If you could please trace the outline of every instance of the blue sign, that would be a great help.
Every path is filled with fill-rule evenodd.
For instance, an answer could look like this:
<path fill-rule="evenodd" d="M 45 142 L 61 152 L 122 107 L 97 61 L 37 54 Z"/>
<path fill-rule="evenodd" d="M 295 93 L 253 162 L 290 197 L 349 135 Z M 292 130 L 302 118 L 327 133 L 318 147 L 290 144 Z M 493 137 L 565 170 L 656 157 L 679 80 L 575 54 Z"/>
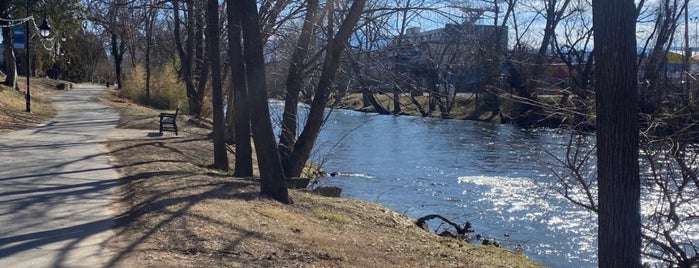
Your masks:
<path fill-rule="evenodd" d="M 14 27 L 13 29 L 14 49 L 24 49 L 25 47 L 25 28 L 21 27 Z"/>

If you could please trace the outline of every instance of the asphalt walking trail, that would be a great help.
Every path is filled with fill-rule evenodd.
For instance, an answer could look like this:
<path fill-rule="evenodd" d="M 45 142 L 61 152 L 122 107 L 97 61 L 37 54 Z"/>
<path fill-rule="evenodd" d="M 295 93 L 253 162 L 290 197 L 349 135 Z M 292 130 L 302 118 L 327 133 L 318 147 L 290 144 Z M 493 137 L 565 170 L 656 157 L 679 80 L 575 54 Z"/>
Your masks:
<path fill-rule="evenodd" d="M 144 137 L 148 135 L 143 131 L 115 130 L 119 117 L 116 111 L 94 101 L 93 96 L 100 94 L 104 87 L 92 85 L 77 85 L 75 89 L 56 95 L 51 100 L 59 113 L 54 119 L 42 126 L 0 135 L 0 267 L 106 267 L 118 252 L 105 245 L 116 234 L 112 229 L 115 222 L 115 214 L 110 209 L 120 177 L 99 145 L 110 137 Z"/>

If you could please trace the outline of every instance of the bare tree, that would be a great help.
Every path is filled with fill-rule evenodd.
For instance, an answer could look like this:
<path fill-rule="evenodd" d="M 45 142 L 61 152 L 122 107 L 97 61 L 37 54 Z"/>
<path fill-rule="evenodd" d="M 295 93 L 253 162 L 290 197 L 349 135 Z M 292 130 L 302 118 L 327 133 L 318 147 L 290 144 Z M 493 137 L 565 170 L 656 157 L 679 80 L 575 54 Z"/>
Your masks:
<path fill-rule="evenodd" d="M 230 67 L 233 91 L 233 107 L 228 107 L 229 111 L 233 111 L 233 128 L 236 154 L 234 175 L 241 177 L 248 177 L 253 175 L 253 168 L 251 138 L 250 119 L 249 94 L 246 79 L 246 71 L 243 60 L 243 53 L 241 33 L 241 23 L 239 1 L 228 1 L 227 9 L 228 23 L 229 53 L 231 68 Z"/>
<path fill-rule="evenodd" d="M 184 81 L 186 89 L 189 107 L 189 114 L 199 118 L 202 112 L 202 108 L 208 77 L 208 65 L 204 64 L 206 60 L 201 49 L 204 45 L 202 36 L 203 32 L 203 25 L 201 22 L 202 11 L 198 11 L 204 8 L 194 0 L 185 0 L 185 9 L 181 10 L 181 2 L 178 0 L 173 0 L 174 31 L 175 43 L 181 63 L 181 76 Z M 185 16 L 184 28 L 185 26 L 184 36 L 182 38 L 181 21 L 182 12 Z"/>
<path fill-rule="evenodd" d="M 9 25 L 9 21 L 1 21 L 3 27 L 1 27 L 3 42 L 4 63 L 5 65 L 6 76 L 5 80 L 3 84 L 14 89 L 18 89 L 17 82 L 17 66 L 16 59 L 13 47 L 14 42 L 12 29 Z M 9 18 L 8 15 L 15 11 L 14 5 L 12 9 L 9 2 L 9 1 L 2 1 L 0 4 L 0 18 Z"/>
<path fill-rule="evenodd" d="M 220 170 L 228 171 L 228 162 L 225 138 L 225 131 L 224 114 L 221 71 L 219 38 L 220 34 L 219 21 L 219 9 L 218 0 L 209 0 L 208 2 L 206 15 L 207 19 L 207 41 L 209 60 L 211 65 L 212 87 L 213 125 L 214 161 L 214 167 Z"/>
<path fill-rule="evenodd" d="M 343 51 L 347 46 L 347 42 L 357 24 L 366 3 L 366 0 L 354 0 L 349 9 L 346 16 L 339 26 L 337 32 L 334 32 L 334 1 L 328 1 L 328 24 L 326 29 L 328 38 L 325 50 L 325 56 L 317 86 L 315 88 L 314 96 L 305 126 L 294 146 L 292 155 L 284 166 L 288 168 L 284 172 L 290 176 L 299 176 L 309 157 L 318 135 L 324 119 L 324 113 L 328 100 L 333 81 L 340 64 L 340 57 Z"/>
<path fill-rule="evenodd" d="M 103 28 L 108 36 L 110 50 L 110 54 L 114 62 L 116 85 L 122 88 L 123 84 L 123 61 L 126 54 L 126 28 L 129 23 L 126 16 L 124 15 L 126 7 L 125 1 L 119 0 L 112 3 L 100 0 L 86 2 L 87 11 L 89 20 Z"/>
<path fill-rule="evenodd" d="M 146 37 L 145 58 L 146 73 L 145 96 L 145 104 L 148 105 L 150 101 L 151 85 L 152 70 L 151 69 L 151 52 L 153 45 L 154 26 L 158 13 L 158 8 L 154 5 L 152 0 L 145 5 L 144 4 L 145 13 L 145 33 Z"/>
<path fill-rule="evenodd" d="M 663 0 L 658 2 L 655 15 L 655 26 L 650 38 L 646 42 L 644 48 L 648 46 L 650 42 L 653 42 L 645 66 L 645 70 L 643 74 L 643 85 L 641 88 L 642 96 L 641 108 L 644 113 L 656 113 L 662 98 L 666 95 L 671 87 L 671 83 L 665 78 L 663 70 L 667 62 L 667 55 L 676 31 L 680 17 L 687 9 L 688 1 L 680 0 Z M 639 65 L 642 59 L 639 59 Z"/>
<path fill-rule="evenodd" d="M 250 104 L 250 111 L 253 137 L 258 158 L 258 163 L 261 179 L 261 194 L 268 196 L 282 203 L 288 204 L 292 203 L 286 187 L 286 179 L 280 158 L 277 150 L 277 146 L 272 128 L 268 105 L 265 78 L 265 70 L 262 47 L 262 34 L 260 33 L 259 14 L 254 0 L 240 0 L 238 5 L 243 37 L 243 47 Z"/>
<path fill-rule="evenodd" d="M 294 146 L 296 142 L 298 109 L 299 95 L 304 82 L 307 56 L 312 37 L 314 33 L 316 18 L 319 8 L 319 0 L 306 0 L 306 12 L 300 34 L 297 42 L 293 49 L 286 81 L 286 93 L 284 111 L 281 128 L 279 148 L 279 152 L 286 171 L 291 170 L 289 158 L 291 158 Z M 287 172 L 287 175 L 292 176 L 293 174 Z"/>
<path fill-rule="evenodd" d="M 13 35 L 12 31 L 10 27 L 3 27 L 2 30 L 3 41 L 4 65 L 5 63 L 6 76 L 5 81 L 2 83 L 6 86 L 16 89 L 18 89 L 17 82 L 17 75 L 18 77 L 17 68 L 17 62 L 15 54 L 12 48 L 13 42 Z"/>

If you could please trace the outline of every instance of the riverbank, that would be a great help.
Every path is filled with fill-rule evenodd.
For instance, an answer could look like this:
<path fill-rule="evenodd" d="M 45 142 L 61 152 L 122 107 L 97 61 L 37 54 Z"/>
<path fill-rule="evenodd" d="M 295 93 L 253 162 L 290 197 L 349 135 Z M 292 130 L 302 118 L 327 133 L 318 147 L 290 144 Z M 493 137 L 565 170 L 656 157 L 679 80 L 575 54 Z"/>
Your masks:
<path fill-rule="evenodd" d="M 539 95 L 536 100 L 523 100 L 529 105 L 531 110 L 519 115 L 514 112 L 516 100 L 508 94 L 502 94 L 498 97 L 499 113 L 494 113 L 490 110 L 482 107 L 483 97 L 479 100 L 475 94 L 469 93 L 457 93 L 444 108 L 449 110 L 444 114 L 436 103 L 434 109 L 429 111 L 429 96 L 410 96 L 404 93 L 398 97 L 401 109 L 399 115 L 455 119 L 460 120 L 468 120 L 494 123 L 517 124 L 521 126 L 534 128 L 538 127 L 557 128 L 564 126 L 588 131 L 594 127 L 594 116 L 590 116 L 586 119 L 580 116 L 575 117 L 575 112 L 582 107 L 594 107 L 589 104 L 576 103 L 578 107 L 572 103 L 572 98 L 564 98 L 559 95 Z M 364 106 L 362 93 L 348 93 L 331 101 L 330 106 L 337 109 L 346 109 L 369 113 L 378 113 L 373 105 Z M 375 94 L 374 96 L 378 104 L 389 112 L 393 109 L 393 94 Z M 482 106 L 477 110 L 477 105 Z M 578 122 L 571 126 L 572 122 Z"/>
<path fill-rule="evenodd" d="M 454 99 L 449 115 L 450 118 L 468 120 L 473 120 L 500 123 L 501 118 L 498 114 L 494 115 L 488 111 L 484 111 L 480 113 L 476 113 L 475 105 L 476 99 L 474 94 L 458 94 Z M 364 106 L 362 93 L 348 93 L 341 98 L 336 102 L 331 104 L 334 108 L 343 109 L 348 109 L 358 111 L 373 113 L 377 112 L 373 106 Z M 399 99 L 401 110 L 400 115 L 419 116 L 423 116 L 418 107 L 413 101 L 409 95 L 402 94 Z M 425 96 L 415 96 L 414 99 L 427 114 L 426 116 L 440 118 L 442 115 L 438 108 L 429 113 L 429 97 Z M 379 94 L 374 96 L 378 103 L 383 107 L 388 109 L 393 107 L 393 96 L 386 94 Z"/>
<path fill-rule="evenodd" d="M 255 267 L 285 266 L 290 267 L 485 267 L 542 267 L 521 254 L 490 246 L 471 245 L 466 242 L 437 236 L 415 226 L 412 220 L 377 204 L 358 200 L 321 197 L 305 191 L 291 190 L 290 194 L 296 204 L 287 206 L 259 197 L 259 180 L 248 178 L 235 178 L 224 172 L 219 172 L 209 168 L 212 161 L 212 142 L 205 137 L 209 131 L 187 123 L 187 119 L 182 117 L 180 137 L 167 133 L 162 137 L 149 139 L 113 140 L 104 144 L 124 178 L 120 193 L 121 200 L 114 204 L 120 215 L 118 235 L 111 246 L 120 251 L 125 250 L 113 264 L 122 267 L 174 266 Z M 157 130 L 157 111 L 135 105 L 125 100 L 110 95 L 102 98 L 103 102 L 121 110 L 120 127 Z M 231 153 L 229 158 L 233 164 L 235 155 Z"/>

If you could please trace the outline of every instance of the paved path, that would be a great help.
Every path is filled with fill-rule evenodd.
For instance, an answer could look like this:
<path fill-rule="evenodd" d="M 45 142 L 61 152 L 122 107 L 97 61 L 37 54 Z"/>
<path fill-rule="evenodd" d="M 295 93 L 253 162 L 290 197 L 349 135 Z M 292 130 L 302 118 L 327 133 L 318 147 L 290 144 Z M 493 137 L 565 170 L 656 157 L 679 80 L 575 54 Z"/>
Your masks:
<path fill-rule="evenodd" d="M 106 241 L 115 235 L 111 228 L 114 222 L 114 216 L 109 209 L 119 177 L 98 144 L 115 133 L 124 133 L 114 129 L 119 115 L 113 110 L 91 100 L 92 96 L 100 93 L 103 87 L 80 85 L 73 90 L 54 96 L 52 100 L 58 111 L 58 116 L 45 125 L 30 129 L 0 135 L 0 267 L 104 267 L 116 253 L 104 247 Z"/>

